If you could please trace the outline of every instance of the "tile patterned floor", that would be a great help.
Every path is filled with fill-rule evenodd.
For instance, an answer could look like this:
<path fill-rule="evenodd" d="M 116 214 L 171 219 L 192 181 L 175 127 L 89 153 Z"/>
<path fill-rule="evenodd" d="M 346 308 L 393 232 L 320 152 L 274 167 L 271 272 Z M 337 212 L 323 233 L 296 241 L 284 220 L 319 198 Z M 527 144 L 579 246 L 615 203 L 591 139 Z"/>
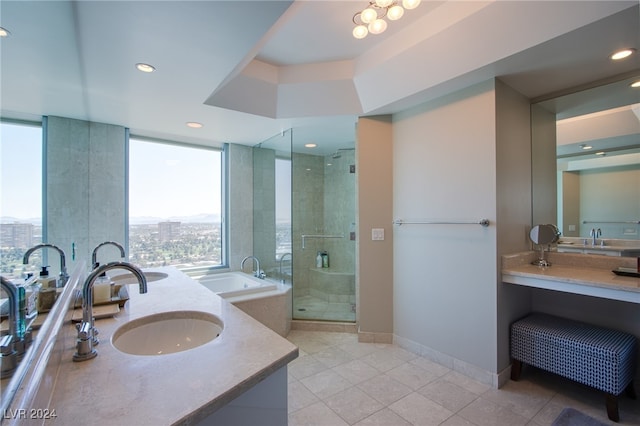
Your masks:
<path fill-rule="evenodd" d="M 310 425 L 329 426 L 357 425 L 406 426 L 410 425 L 477 426 L 549 426 L 564 407 L 572 407 L 612 425 L 640 425 L 640 402 L 622 396 L 620 402 L 620 423 L 607 421 L 603 395 L 591 389 L 533 368 L 525 368 L 518 382 L 509 381 L 502 389 L 494 389 L 395 345 L 358 343 L 357 334 L 293 330 L 287 338 L 299 347 L 301 356 L 288 365 L 289 426 Z"/>

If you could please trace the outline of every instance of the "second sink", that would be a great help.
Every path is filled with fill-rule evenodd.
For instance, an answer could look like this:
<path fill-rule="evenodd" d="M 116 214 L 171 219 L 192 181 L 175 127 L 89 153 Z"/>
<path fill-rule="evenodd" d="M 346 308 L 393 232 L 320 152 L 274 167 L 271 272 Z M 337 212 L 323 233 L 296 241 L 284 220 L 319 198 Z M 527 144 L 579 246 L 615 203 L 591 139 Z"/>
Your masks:
<path fill-rule="evenodd" d="M 215 315 L 199 311 L 171 311 L 147 316 L 128 322 L 116 330 L 111 339 L 114 346 L 122 352 L 134 355 L 160 355 L 181 352 L 195 348 L 211 341 L 218 337 L 223 329 L 223 322 Z"/>

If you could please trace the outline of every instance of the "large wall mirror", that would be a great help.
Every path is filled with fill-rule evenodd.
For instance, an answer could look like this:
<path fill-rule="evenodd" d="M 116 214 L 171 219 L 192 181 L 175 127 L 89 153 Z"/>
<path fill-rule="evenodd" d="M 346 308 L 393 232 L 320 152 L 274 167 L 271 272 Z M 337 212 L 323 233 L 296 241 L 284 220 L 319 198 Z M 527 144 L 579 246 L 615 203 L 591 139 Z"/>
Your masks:
<path fill-rule="evenodd" d="M 618 79 L 587 89 L 535 103 L 532 107 L 534 155 L 534 223 L 537 215 L 556 214 L 555 220 L 563 236 L 588 239 L 592 229 L 600 229 L 600 237 L 604 239 L 640 240 L 640 87 L 633 87 L 633 83 L 640 81 L 640 70 Z M 551 177 L 550 155 L 555 156 L 555 194 Z M 545 182 L 545 177 L 535 175 L 542 169 L 546 175 L 546 192 L 535 186 Z M 548 149 L 539 147 L 546 144 Z"/>

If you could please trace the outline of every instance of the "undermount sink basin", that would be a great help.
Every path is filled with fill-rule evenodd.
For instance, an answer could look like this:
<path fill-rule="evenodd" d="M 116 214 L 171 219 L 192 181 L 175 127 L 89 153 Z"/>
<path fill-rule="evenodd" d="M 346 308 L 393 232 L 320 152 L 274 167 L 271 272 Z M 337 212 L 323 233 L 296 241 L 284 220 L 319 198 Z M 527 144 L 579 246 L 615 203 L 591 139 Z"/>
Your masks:
<path fill-rule="evenodd" d="M 137 280 L 133 274 L 127 272 L 122 274 L 114 275 L 111 279 L 114 283 L 123 285 L 130 284 L 138 284 Z M 151 282 L 156 281 L 167 278 L 168 274 L 161 272 L 142 272 L 148 283 Z"/>
<path fill-rule="evenodd" d="M 113 345 L 122 352 L 135 355 L 162 355 L 186 351 L 200 346 L 213 340 L 219 336 L 223 329 L 223 322 L 216 316 L 209 313 L 197 311 L 176 311 L 156 314 L 144 317 L 128 322 L 116 330 L 111 339 Z"/>

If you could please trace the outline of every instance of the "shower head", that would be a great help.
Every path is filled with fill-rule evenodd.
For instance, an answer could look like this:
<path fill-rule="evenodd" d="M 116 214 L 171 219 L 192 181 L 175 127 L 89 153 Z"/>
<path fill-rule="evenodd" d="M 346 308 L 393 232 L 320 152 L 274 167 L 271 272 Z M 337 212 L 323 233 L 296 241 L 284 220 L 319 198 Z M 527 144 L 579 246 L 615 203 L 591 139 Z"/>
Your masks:
<path fill-rule="evenodd" d="M 334 159 L 341 158 L 341 156 L 342 156 L 340 152 L 343 151 L 351 151 L 356 149 L 354 148 L 341 148 L 332 154 L 332 158 Z"/>

